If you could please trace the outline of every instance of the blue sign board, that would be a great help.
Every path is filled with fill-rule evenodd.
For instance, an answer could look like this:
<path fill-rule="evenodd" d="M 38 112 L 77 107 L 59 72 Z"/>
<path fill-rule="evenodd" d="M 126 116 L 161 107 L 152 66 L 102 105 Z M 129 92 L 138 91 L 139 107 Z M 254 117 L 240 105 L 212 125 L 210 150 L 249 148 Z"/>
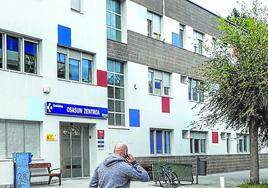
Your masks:
<path fill-rule="evenodd" d="M 50 115 L 54 115 L 73 116 L 81 117 L 94 118 L 107 119 L 108 115 L 108 109 L 106 108 L 94 107 L 90 106 L 86 106 L 70 104 L 61 103 L 51 102 L 46 102 L 46 114 Z"/>

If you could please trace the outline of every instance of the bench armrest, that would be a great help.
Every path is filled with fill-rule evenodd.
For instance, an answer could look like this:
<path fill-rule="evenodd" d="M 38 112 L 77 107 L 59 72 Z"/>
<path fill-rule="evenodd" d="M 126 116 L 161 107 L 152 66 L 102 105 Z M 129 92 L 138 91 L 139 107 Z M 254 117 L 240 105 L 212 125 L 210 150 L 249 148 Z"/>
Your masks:
<path fill-rule="evenodd" d="M 57 170 L 59 170 L 61 174 L 62 172 L 63 171 L 59 168 L 54 168 L 56 169 L 51 169 L 50 172 Z"/>

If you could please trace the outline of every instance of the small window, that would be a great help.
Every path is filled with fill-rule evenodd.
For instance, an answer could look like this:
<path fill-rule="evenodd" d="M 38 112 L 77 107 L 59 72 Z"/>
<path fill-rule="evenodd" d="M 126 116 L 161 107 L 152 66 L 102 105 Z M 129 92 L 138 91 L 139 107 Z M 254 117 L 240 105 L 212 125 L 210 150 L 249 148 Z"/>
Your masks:
<path fill-rule="evenodd" d="M 160 40 L 161 36 L 161 17 L 158 15 L 151 12 L 147 12 L 147 28 L 148 36 Z"/>
<path fill-rule="evenodd" d="M 191 131 L 190 134 L 190 153 L 206 153 L 206 147 L 207 133 L 205 132 Z"/>
<path fill-rule="evenodd" d="M 238 134 L 237 135 L 237 152 L 240 153 L 248 152 L 248 140 L 249 136 L 248 135 Z"/>
<path fill-rule="evenodd" d="M 58 78 L 60 78 L 65 79 L 66 77 L 65 62 L 66 64 L 66 54 L 60 53 L 58 51 L 57 56 L 57 71 L 58 69 L 57 74 Z"/>
<path fill-rule="evenodd" d="M 150 153 L 153 154 L 171 154 L 171 130 L 170 130 L 152 129 L 150 131 Z"/>
<path fill-rule="evenodd" d="M 3 45 L 2 47 L 3 42 L 3 38 L 1 32 L 0 34 L 0 68 L 3 68 Z"/>
<path fill-rule="evenodd" d="M 81 0 L 71 0 L 71 9 L 73 10 L 77 10 L 75 11 L 81 12 Z"/>
<path fill-rule="evenodd" d="M 204 34 L 196 31 L 194 31 L 194 52 L 199 54 L 203 54 L 203 42 Z"/>
<path fill-rule="evenodd" d="M 189 85 L 188 92 L 188 99 L 192 101 L 203 102 L 204 102 L 204 92 L 202 91 L 198 88 L 202 83 L 201 81 L 191 78 L 189 78 L 189 83 L 188 87 Z"/>
<path fill-rule="evenodd" d="M 30 73 L 37 74 L 37 44 L 32 42 L 26 41 L 24 41 L 24 70 L 25 72 Z"/>
<path fill-rule="evenodd" d="M 182 48 L 184 47 L 184 37 L 185 33 L 184 35 L 185 31 L 185 26 L 181 24 L 180 24 L 179 39 L 179 47 Z"/>
<path fill-rule="evenodd" d="M 79 60 L 75 59 L 71 59 L 70 57 L 69 62 L 69 79 L 75 81 L 79 81 Z"/>
<path fill-rule="evenodd" d="M 7 35 L 7 69 L 11 70 L 20 71 L 20 40 L 19 38 Z"/>
<path fill-rule="evenodd" d="M 82 81 L 88 83 L 92 83 L 92 65 L 91 61 L 87 59 L 83 59 L 82 62 Z"/>
<path fill-rule="evenodd" d="M 149 69 L 148 72 L 148 87 L 149 93 L 162 96 L 162 95 L 169 96 L 170 96 L 170 73 L 162 72 L 164 71 L 159 71 L 151 69 Z"/>

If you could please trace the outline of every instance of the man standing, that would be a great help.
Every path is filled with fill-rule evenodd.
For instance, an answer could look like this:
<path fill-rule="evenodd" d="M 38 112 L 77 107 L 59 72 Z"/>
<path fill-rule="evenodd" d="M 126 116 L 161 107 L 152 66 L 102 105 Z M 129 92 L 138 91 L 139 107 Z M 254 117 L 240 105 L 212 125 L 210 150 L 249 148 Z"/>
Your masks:
<path fill-rule="evenodd" d="M 129 188 L 130 186 L 130 181 L 133 180 L 138 180 L 144 182 L 149 181 L 149 176 L 147 172 L 137 163 L 134 157 L 130 154 L 128 154 L 128 149 L 127 145 L 119 143 L 115 146 L 114 150 L 114 154 L 106 158 L 104 162 L 99 165 L 96 169 L 90 182 L 90 188 Z"/>

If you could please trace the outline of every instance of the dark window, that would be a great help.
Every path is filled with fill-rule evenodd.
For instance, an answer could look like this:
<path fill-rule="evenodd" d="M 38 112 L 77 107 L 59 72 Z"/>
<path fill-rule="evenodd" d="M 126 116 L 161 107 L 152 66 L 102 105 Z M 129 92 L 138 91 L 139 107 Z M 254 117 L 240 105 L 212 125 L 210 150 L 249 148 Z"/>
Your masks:
<path fill-rule="evenodd" d="M 13 70 L 20 71 L 20 56 L 19 39 L 15 37 L 13 37 L 8 35 L 7 38 L 7 69 Z"/>
<path fill-rule="evenodd" d="M 154 136 L 154 132 L 152 129 L 150 132 L 150 153 L 152 154 L 156 153 L 154 151 L 154 141 L 155 143 Z"/>
<path fill-rule="evenodd" d="M 28 73 L 30 73 L 37 74 L 37 44 L 32 42 L 25 41 L 24 44 L 24 71 Z"/>
<path fill-rule="evenodd" d="M 157 154 L 162 154 L 163 150 L 162 152 L 162 131 L 156 131 L 156 150 Z"/>
<path fill-rule="evenodd" d="M 83 59 L 82 62 L 82 80 L 83 82 L 92 83 L 92 66 L 91 61 L 87 59 Z"/>
<path fill-rule="evenodd" d="M 70 80 L 79 81 L 79 60 L 73 59 L 70 58 L 69 61 L 69 78 Z"/>
<path fill-rule="evenodd" d="M 58 78 L 62 78 L 65 79 L 66 77 L 65 62 L 66 64 L 66 55 L 62 53 L 57 53 L 57 70 L 58 70 L 57 74 Z"/>

